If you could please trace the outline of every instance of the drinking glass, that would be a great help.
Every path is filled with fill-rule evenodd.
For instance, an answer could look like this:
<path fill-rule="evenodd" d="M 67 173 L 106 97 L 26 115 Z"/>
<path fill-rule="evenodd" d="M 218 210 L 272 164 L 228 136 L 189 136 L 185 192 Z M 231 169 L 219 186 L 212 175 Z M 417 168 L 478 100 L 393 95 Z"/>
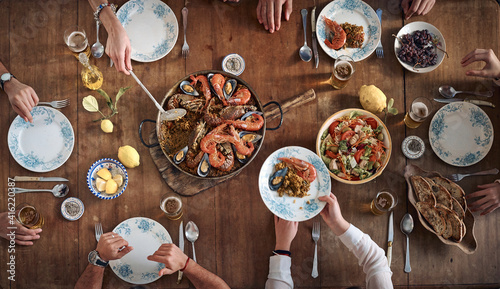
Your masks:
<path fill-rule="evenodd" d="M 26 227 L 30 229 L 34 229 L 41 228 L 44 224 L 44 218 L 40 214 L 35 207 L 27 203 L 22 203 L 16 207 L 16 220 L 21 224 Z"/>
<path fill-rule="evenodd" d="M 389 189 L 384 189 L 380 191 L 379 191 L 376 196 L 372 201 L 370 205 L 370 209 L 373 214 L 376 215 L 382 215 L 388 212 L 396 206 L 398 200 L 396 195 Z"/>
<path fill-rule="evenodd" d="M 65 30 L 64 35 L 64 40 L 69 49 L 71 50 L 74 56 L 78 59 L 78 55 L 83 52 L 90 58 L 90 47 L 88 44 L 88 40 L 84 29 L 78 26 L 71 26 Z"/>
<path fill-rule="evenodd" d="M 181 198 L 176 194 L 172 193 L 168 193 L 164 195 L 163 195 L 161 199 L 160 206 L 161 210 L 164 212 L 168 219 L 173 220 L 177 220 L 181 218 L 183 214 L 183 207 Z"/>
<path fill-rule="evenodd" d="M 328 82 L 332 87 L 336 89 L 340 89 L 344 88 L 347 84 L 348 80 L 351 78 L 355 71 L 354 60 L 350 57 L 345 55 L 341 55 L 335 60 L 334 67 L 332 74 Z"/>
<path fill-rule="evenodd" d="M 404 118 L 404 122 L 408 128 L 418 128 L 425 120 L 429 116 L 432 109 L 432 104 L 430 100 L 426 98 L 420 97 L 414 100 L 411 104 L 411 106 Z"/>

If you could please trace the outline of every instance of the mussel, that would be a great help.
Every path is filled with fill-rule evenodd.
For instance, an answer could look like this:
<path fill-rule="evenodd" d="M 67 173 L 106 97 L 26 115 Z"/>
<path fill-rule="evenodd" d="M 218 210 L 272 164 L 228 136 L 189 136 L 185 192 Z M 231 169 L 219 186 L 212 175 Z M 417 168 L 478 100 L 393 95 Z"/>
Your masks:
<path fill-rule="evenodd" d="M 199 176 L 204 177 L 205 177 L 209 174 L 211 166 L 209 160 L 208 154 L 206 153 L 205 153 L 202 158 L 199 165 L 198 166 L 197 172 Z"/>
<path fill-rule="evenodd" d="M 243 140 L 247 142 L 250 142 L 255 143 L 259 141 L 262 137 L 262 136 L 253 132 L 243 131 L 242 130 L 239 134 L 239 137 Z"/>
<path fill-rule="evenodd" d="M 239 153 L 234 145 L 232 145 L 232 146 L 234 153 L 235 158 L 241 163 L 244 164 L 246 164 L 249 160 L 251 156 L 252 155 L 247 156 Z"/>
<path fill-rule="evenodd" d="M 277 191 L 282 184 L 288 171 L 288 167 L 286 167 L 273 173 L 269 179 L 269 186 L 271 190 L 276 191 Z"/>
<path fill-rule="evenodd" d="M 237 87 L 237 81 L 234 79 L 230 79 L 226 81 L 223 88 L 223 93 L 226 100 L 230 99 Z"/>
<path fill-rule="evenodd" d="M 196 90 L 190 83 L 189 81 L 185 80 L 180 83 L 180 89 L 186 94 L 194 96 L 199 96 L 199 94 Z"/>
<path fill-rule="evenodd" d="M 176 153 L 174 154 L 173 158 L 173 162 L 176 164 L 180 164 L 186 157 L 186 155 L 188 151 L 188 146 L 186 146 L 180 150 Z"/>
<path fill-rule="evenodd" d="M 245 118 L 247 118 L 254 114 L 258 114 L 262 116 L 263 116 L 263 113 L 259 111 L 250 111 L 246 113 L 241 117 L 241 121 L 242 119 L 243 121 L 247 119 Z"/>

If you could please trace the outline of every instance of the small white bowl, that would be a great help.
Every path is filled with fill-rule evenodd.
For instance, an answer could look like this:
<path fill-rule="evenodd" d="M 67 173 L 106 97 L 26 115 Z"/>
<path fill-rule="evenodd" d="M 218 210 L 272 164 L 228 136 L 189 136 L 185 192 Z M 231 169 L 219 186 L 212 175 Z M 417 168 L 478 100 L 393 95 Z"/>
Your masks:
<path fill-rule="evenodd" d="M 64 218 L 70 221 L 75 221 L 79 219 L 83 214 L 85 209 L 84 206 L 83 202 L 79 199 L 75 197 L 70 197 L 66 199 L 65 199 L 61 205 L 61 212 Z M 79 210 L 75 215 L 70 215 L 67 211 L 67 210 L 66 206 L 70 204 L 74 204 L 74 205 L 78 206 Z"/>
<path fill-rule="evenodd" d="M 423 68 L 417 68 L 413 69 L 413 66 L 404 62 L 399 59 L 398 54 L 401 47 L 401 44 L 398 39 L 395 39 L 394 46 L 394 51 L 397 59 L 403 67 L 409 71 L 416 73 L 426 73 L 434 70 L 441 64 L 444 59 L 445 54 L 442 50 L 446 51 L 446 45 L 445 40 L 443 36 L 439 30 L 434 26 L 430 24 L 425 22 L 417 21 L 408 24 L 401 28 L 397 35 L 400 40 L 403 35 L 413 33 L 414 31 L 427 29 L 434 39 L 438 39 L 438 47 L 443 50 L 436 49 L 437 59 L 437 64 Z"/>
<path fill-rule="evenodd" d="M 125 190 L 127 186 L 128 182 L 128 175 L 125 167 L 119 161 L 109 158 L 104 158 L 99 160 L 92 164 L 88 172 L 87 177 L 87 184 L 92 194 L 101 199 L 110 200 L 119 197 Z M 121 174 L 123 177 L 123 185 L 119 186 L 117 192 L 112 195 L 108 195 L 105 193 L 97 191 L 96 184 L 97 173 L 101 168 L 105 168 L 109 170 L 114 177 L 117 174 Z"/>

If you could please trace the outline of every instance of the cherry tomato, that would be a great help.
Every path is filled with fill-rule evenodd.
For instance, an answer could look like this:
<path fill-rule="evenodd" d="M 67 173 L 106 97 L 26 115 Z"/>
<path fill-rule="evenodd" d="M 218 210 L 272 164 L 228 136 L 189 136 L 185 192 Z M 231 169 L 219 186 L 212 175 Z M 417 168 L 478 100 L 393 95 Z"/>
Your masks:
<path fill-rule="evenodd" d="M 349 126 L 350 128 L 354 130 L 357 125 L 362 125 L 362 123 L 358 121 L 354 122 L 352 122 Z"/>
<path fill-rule="evenodd" d="M 369 159 L 370 162 L 376 162 L 377 160 L 376 155 L 374 154 L 372 154 Z"/>
<path fill-rule="evenodd" d="M 377 121 L 373 118 L 368 118 L 365 120 L 368 125 L 370 125 L 370 126 L 374 131 L 378 126 L 378 125 Z"/>
<path fill-rule="evenodd" d="M 333 159 L 336 159 L 337 158 L 336 154 L 328 150 L 326 150 L 325 153 L 327 156 Z"/>
<path fill-rule="evenodd" d="M 328 132 L 329 130 L 329 134 L 333 137 L 332 138 L 334 137 L 334 133 L 335 129 L 338 125 L 341 122 L 337 121 L 334 121 L 329 127 Z"/>
<path fill-rule="evenodd" d="M 344 132 L 341 137 L 341 140 L 344 140 L 349 139 L 356 134 L 354 131 L 350 130 L 345 132 Z"/>
<path fill-rule="evenodd" d="M 362 157 L 365 152 L 365 149 L 360 149 L 362 150 L 358 150 L 354 155 L 354 157 L 357 163 L 359 163 L 361 155 Z"/>

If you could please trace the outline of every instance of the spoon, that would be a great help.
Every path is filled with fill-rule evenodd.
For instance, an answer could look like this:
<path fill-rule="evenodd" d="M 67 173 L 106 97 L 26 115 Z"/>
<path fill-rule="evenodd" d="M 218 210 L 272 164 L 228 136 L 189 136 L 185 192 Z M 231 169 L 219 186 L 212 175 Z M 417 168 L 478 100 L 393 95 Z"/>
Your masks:
<path fill-rule="evenodd" d="M 405 263 L 404 272 L 408 273 L 411 272 L 410 262 L 409 247 L 409 235 L 412 231 L 414 227 L 414 224 L 413 219 L 411 215 L 407 213 L 407 215 L 406 213 L 401 221 L 400 226 L 401 231 L 406 235 L 407 242 L 406 255 L 406 259 Z"/>
<path fill-rule="evenodd" d="M 97 20 L 96 24 L 97 36 L 97 42 L 92 45 L 91 50 L 92 55 L 96 58 L 99 58 L 103 56 L 104 52 L 104 47 L 99 41 L 99 23 Z"/>
<path fill-rule="evenodd" d="M 161 113 L 160 120 L 162 121 L 166 120 L 167 121 L 173 121 L 182 118 L 187 112 L 185 109 L 179 108 L 169 110 L 165 111 L 163 108 L 156 100 L 133 72 L 132 70 L 129 70 L 129 72 L 136 81 L 146 93 L 154 103 L 155 105 Z"/>
<path fill-rule="evenodd" d="M 463 93 L 469 94 L 486 97 L 491 97 L 493 96 L 493 92 L 492 91 L 482 92 L 462 91 L 456 91 L 453 87 L 445 85 L 439 87 L 439 93 L 446 98 L 451 98 L 455 97 L 456 94 Z"/>
<path fill-rule="evenodd" d="M 189 241 L 192 243 L 193 259 L 196 263 L 196 257 L 194 243 L 198 238 L 199 236 L 199 230 L 195 223 L 193 221 L 189 221 L 186 226 L 185 231 L 185 235 L 188 241 Z"/>
<path fill-rule="evenodd" d="M 304 34 L 305 42 L 304 40 L 304 45 L 300 48 L 299 53 L 300 57 L 303 61 L 308 62 L 312 59 L 312 51 L 310 47 L 308 47 L 307 42 L 306 30 L 307 24 L 306 25 L 307 17 L 307 9 L 302 9 L 301 12 L 303 24 Z"/>
<path fill-rule="evenodd" d="M 14 193 L 34 192 L 50 192 L 56 197 L 57 197 L 61 198 L 66 196 L 69 192 L 69 187 L 65 184 L 56 184 L 52 190 L 42 189 L 34 189 L 14 188 Z"/>

